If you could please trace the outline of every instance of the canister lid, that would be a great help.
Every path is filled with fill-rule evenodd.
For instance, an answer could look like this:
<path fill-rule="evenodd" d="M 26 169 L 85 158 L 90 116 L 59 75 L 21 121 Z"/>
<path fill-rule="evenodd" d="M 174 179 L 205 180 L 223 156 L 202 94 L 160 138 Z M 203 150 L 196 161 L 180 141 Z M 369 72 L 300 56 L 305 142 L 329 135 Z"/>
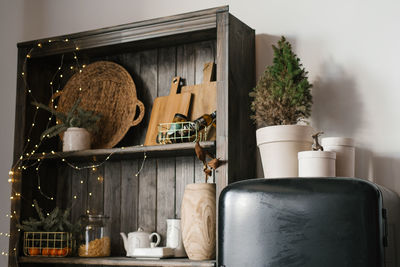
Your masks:
<path fill-rule="evenodd" d="M 324 139 L 323 137 L 321 142 L 322 146 L 350 146 L 354 147 L 354 139 L 350 138 L 338 137 L 325 137 Z"/>
<path fill-rule="evenodd" d="M 325 158 L 336 159 L 336 153 L 331 151 L 301 151 L 303 152 L 298 152 L 298 159 L 319 158 Z"/>

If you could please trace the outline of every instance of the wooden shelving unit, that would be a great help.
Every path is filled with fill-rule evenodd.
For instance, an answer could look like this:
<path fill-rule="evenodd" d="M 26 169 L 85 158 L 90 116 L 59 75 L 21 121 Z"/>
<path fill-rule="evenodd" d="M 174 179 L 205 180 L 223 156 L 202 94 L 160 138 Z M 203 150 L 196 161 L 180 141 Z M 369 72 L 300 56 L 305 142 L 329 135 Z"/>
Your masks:
<path fill-rule="evenodd" d="M 139 226 L 150 232 L 157 231 L 163 238 L 161 245 L 165 245 L 166 229 L 166 218 L 180 218 L 180 207 L 185 186 L 190 183 L 204 182 L 203 165 L 195 156 L 193 143 L 143 147 L 154 98 L 168 95 L 172 78 L 176 76 L 182 77 L 187 85 L 202 83 L 204 63 L 212 62 L 216 63 L 217 107 L 216 141 L 202 142 L 203 146 L 223 162 L 216 172 L 217 196 L 227 184 L 240 180 L 255 177 L 255 153 L 256 149 L 254 127 L 250 119 L 250 103 L 249 92 L 254 85 L 255 31 L 229 13 L 228 6 L 194 12 L 73 34 L 31 41 L 18 44 L 18 70 L 14 154 L 14 164 L 20 163 L 20 155 L 36 150 L 28 161 L 23 161 L 27 168 L 15 172 L 12 193 L 20 193 L 22 197 L 13 197 L 11 209 L 14 215 L 10 224 L 9 267 L 17 267 L 19 263 L 27 267 L 49 264 L 66 265 L 157 266 L 216 266 L 214 261 L 190 261 L 186 259 L 140 260 L 122 257 L 125 253 L 119 233 L 136 231 Z M 137 96 L 144 104 L 146 112 L 143 121 L 137 126 L 131 128 L 116 148 L 80 151 L 67 153 L 61 152 L 61 142 L 56 138 L 45 140 L 37 149 L 33 146 L 38 143 L 41 135 L 49 121 L 48 113 L 40 110 L 35 118 L 30 91 L 38 102 L 49 103 L 52 93 L 48 86 L 62 59 L 65 67 L 74 64 L 73 53 L 78 55 L 80 65 L 102 60 L 112 61 L 123 66 L 131 75 L 136 85 Z M 62 209 L 71 208 L 71 218 L 73 222 L 88 211 L 92 213 L 103 213 L 110 217 L 111 233 L 111 257 L 99 259 L 79 258 L 46 258 L 22 256 L 22 236 L 16 227 L 16 223 L 35 215 L 32 205 L 33 198 L 37 200 L 46 213 L 57 206 Z M 79 165 L 90 165 L 104 161 L 110 155 L 112 156 L 95 170 L 71 168 L 66 162 L 73 162 Z M 57 86 L 61 90 L 73 73 L 68 67 L 61 70 L 62 78 Z M 46 199 L 38 190 L 39 184 L 41 191 L 55 200 Z M 70 42 L 49 43 L 49 40 L 66 40 Z M 36 171 L 35 161 L 40 161 L 40 168 Z M 28 94 L 24 76 L 29 87 Z M 144 153 L 148 156 L 143 163 Z M 36 126 L 31 130 L 34 120 Z"/>
<path fill-rule="evenodd" d="M 86 161 L 95 158 L 99 160 L 103 159 L 109 156 L 114 160 L 116 159 L 121 160 L 123 159 L 142 158 L 144 153 L 149 157 L 160 157 L 183 156 L 195 155 L 194 148 L 196 143 L 181 143 L 179 144 L 172 144 L 152 146 L 135 146 L 123 147 L 108 149 L 97 149 L 77 151 L 67 152 L 53 152 L 55 153 L 48 152 L 44 154 L 38 153 L 33 155 L 28 159 L 33 161 L 38 159 L 45 160 L 56 160 L 67 159 L 77 161 Z M 215 141 L 205 141 L 199 143 L 203 148 L 212 153 L 215 153 L 216 148 Z"/>
<path fill-rule="evenodd" d="M 193 261 L 186 259 L 138 259 L 122 257 L 95 258 L 55 258 L 33 257 L 21 257 L 19 262 L 24 263 L 31 263 L 54 264 L 79 264 L 92 265 L 115 266 L 144 266 L 165 267 L 169 266 L 178 267 L 215 267 L 215 261 Z"/>

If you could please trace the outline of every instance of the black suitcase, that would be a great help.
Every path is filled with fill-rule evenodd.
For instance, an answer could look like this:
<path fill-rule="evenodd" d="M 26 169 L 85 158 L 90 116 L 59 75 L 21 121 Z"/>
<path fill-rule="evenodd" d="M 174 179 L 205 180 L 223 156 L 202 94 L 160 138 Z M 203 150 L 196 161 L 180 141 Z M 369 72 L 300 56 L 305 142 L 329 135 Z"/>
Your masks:
<path fill-rule="evenodd" d="M 274 267 L 289 267 L 293 266 L 312 267 L 385 267 L 400 266 L 399 258 L 400 234 L 399 224 L 400 200 L 397 194 L 383 187 L 361 179 L 345 178 L 286 178 L 284 179 L 253 179 L 235 183 L 226 187 L 220 195 L 219 203 L 218 228 L 219 232 L 218 243 L 218 266 L 233 267 L 259 267 L 263 266 Z"/>

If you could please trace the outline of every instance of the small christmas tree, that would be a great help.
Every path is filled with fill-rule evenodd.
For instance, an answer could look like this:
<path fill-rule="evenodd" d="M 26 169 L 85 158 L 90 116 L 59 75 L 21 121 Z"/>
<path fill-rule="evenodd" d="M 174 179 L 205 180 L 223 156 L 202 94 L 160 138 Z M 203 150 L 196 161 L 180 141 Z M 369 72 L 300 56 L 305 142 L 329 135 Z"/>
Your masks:
<path fill-rule="evenodd" d="M 278 46 L 272 46 L 274 51 L 273 65 L 266 67 L 264 74 L 260 79 L 257 85 L 250 94 L 254 99 L 251 105 L 251 109 L 254 113 L 251 117 L 259 127 L 274 125 L 282 125 L 295 124 L 299 121 L 307 118 L 311 115 L 312 97 L 310 90 L 313 85 L 308 82 L 307 73 L 300 62 L 300 60 L 292 51 L 291 45 L 283 36 L 278 42 Z"/>
<path fill-rule="evenodd" d="M 69 232 L 75 234 L 79 233 L 80 227 L 80 223 L 72 224 L 68 219 L 70 214 L 70 210 L 68 209 L 64 211 L 61 210 L 57 207 L 47 216 L 44 215 L 42 210 L 39 206 L 36 200 L 33 200 L 33 204 L 37 214 L 40 220 L 35 219 L 31 217 L 27 220 L 23 220 L 22 224 L 17 224 L 17 227 L 27 232 Z"/>
<path fill-rule="evenodd" d="M 79 97 L 70 110 L 66 113 L 59 112 L 41 103 L 35 102 L 31 104 L 50 112 L 58 118 L 61 122 L 49 128 L 42 133 L 41 138 L 42 139 L 46 137 L 50 138 L 55 136 L 66 130 L 70 127 L 74 127 L 83 128 L 91 132 L 96 132 L 98 128 L 96 123 L 100 120 L 101 116 L 100 114 L 96 114 L 92 111 L 84 110 L 79 107 L 81 100 Z"/>

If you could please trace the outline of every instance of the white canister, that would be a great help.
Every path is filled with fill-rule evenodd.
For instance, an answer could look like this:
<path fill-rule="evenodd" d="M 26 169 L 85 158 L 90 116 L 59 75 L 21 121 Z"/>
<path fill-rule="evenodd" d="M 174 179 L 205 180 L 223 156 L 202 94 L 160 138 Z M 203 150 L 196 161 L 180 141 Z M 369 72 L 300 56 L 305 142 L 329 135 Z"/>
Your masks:
<path fill-rule="evenodd" d="M 183 245 L 181 227 L 181 220 L 179 219 L 167 219 L 167 236 L 166 247 L 173 248 L 174 250 L 174 257 L 185 257 L 187 256 Z"/>
<path fill-rule="evenodd" d="M 328 137 L 322 139 L 321 143 L 325 151 L 332 151 L 336 152 L 336 176 L 341 177 L 355 177 L 355 151 L 354 140 L 350 138 L 334 137 Z"/>
<path fill-rule="evenodd" d="M 299 177 L 335 177 L 335 162 L 336 156 L 335 152 L 323 151 L 303 151 L 298 153 L 299 167 Z"/>

